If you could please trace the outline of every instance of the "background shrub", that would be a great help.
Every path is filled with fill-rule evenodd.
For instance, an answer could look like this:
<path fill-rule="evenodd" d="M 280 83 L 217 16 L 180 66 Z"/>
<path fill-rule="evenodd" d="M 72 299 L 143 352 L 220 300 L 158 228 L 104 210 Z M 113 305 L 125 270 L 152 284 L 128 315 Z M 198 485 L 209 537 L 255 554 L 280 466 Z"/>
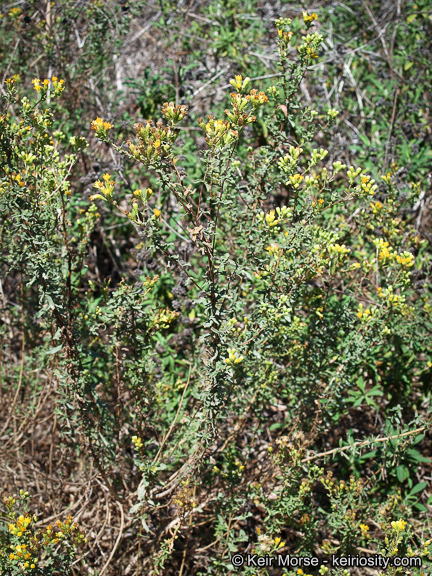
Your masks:
<path fill-rule="evenodd" d="M 0 22 L 4 68 L 3 111 L 0 117 L 1 262 L 2 270 L 1 467 L 5 499 L 0 546 L 0 565 L 5 574 L 231 574 L 230 556 L 237 551 L 315 555 L 382 552 L 385 556 L 421 555 L 424 568 L 387 573 L 420 574 L 428 565 L 430 494 L 430 380 L 431 374 L 430 223 L 430 20 L 427 3 L 329 3 L 308 12 L 296 3 L 216 1 L 186 5 L 164 1 L 160 3 L 70 2 L 6 4 Z M 39 545 L 49 521 L 64 517 L 64 534 L 78 521 L 79 538 Z M 24 536 L 17 536 L 15 517 L 26 517 L 29 491 L 36 514 Z M 37 560 L 32 569 L 16 553 L 17 538 L 23 538 Z"/>

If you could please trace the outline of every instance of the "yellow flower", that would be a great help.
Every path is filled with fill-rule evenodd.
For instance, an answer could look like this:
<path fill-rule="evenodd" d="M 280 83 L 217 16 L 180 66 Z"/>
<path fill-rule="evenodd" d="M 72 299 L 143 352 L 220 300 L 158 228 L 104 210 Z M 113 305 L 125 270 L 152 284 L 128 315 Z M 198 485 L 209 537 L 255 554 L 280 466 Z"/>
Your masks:
<path fill-rule="evenodd" d="M 369 532 L 369 528 L 368 526 L 364 524 L 360 524 L 360 528 L 361 530 L 362 536 L 367 536 L 368 530 Z"/>
<path fill-rule="evenodd" d="M 97 120 L 93 120 L 91 124 L 91 129 L 96 131 L 96 135 L 102 135 L 110 130 L 113 126 L 113 125 L 108 122 L 105 121 L 101 118 L 99 117 L 95 119 Z"/>
<path fill-rule="evenodd" d="M 161 215 L 161 210 L 157 209 L 154 209 L 153 211 L 155 216 L 158 217 Z"/>
<path fill-rule="evenodd" d="M 373 213 L 376 214 L 382 209 L 383 205 L 381 202 L 378 201 L 374 203 L 370 203 Z"/>
<path fill-rule="evenodd" d="M 290 182 L 293 186 L 293 187 L 297 189 L 304 178 L 301 174 L 297 174 L 289 176 Z"/>
<path fill-rule="evenodd" d="M 309 24 L 318 19 L 318 17 L 316 13 L 312 13 L 310 16 L 306 11 L 304 12 L 303 13 L 303 19 L 306 24 Z"/>
<path fill-rule="evenodd" d="M 265 219 L 269 227 L 271 227 L 277 225 L 279 221 L 280 220 L 276 219 L 276 215 L 275 210 L 271 210 L 265 217 Z"/>
<path fill-rule="evenodd" d="M 32 80 L 32 81 L 34 88 L 37 92 L 41 90 L 42 88 L 42 86 L 40 84 L 40 80 L 36 78 Z"/>
<path fill-rule="evenodd" d="M 12 560 L 16 557 L 15 556 L 12 552 L 9 556 L 9 559 Z"/>
<path fill-rule="evenodd" d="M 228 358 L 225 359 L 225 363 L 229 365 L 233 365 L 241 363 L 244 359 L 244 356 L 237 356 L 236 349 L 232 348 L 227 348 L 228 354 Z"/>
<path fill-rule="evenodd" d="M 91 128 L 91 129 L 96 130 L 97 130 L 103 127 L 103 122 L 102 118 L 99 117 L 95 119 L 97 120 L 92 121 Z"/>
<path fill-rule="evenodd" d="M 134 445 L 136 449 L 138 449 L 142 447 L 143 445 L 141 438 L 136 436 L 133 436 L 132 438 L 132 442 Z"/>
<path fill-rule="evenodd" d="M 399 532 L 400 532 L 404 531 L 407 523 L 406 522 L 402 520 L 397 520 L 399 521 L 395 521 L 391 522 L 391 525 L 394 531 Z"/>

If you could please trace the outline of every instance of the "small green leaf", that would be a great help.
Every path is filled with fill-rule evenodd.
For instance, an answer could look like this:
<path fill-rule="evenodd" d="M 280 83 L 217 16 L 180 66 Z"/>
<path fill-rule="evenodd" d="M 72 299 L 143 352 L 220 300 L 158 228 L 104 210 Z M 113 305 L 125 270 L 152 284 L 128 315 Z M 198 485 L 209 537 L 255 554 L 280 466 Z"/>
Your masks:
<path fill-rule="evenodd" d="M 426 488 L 427 486 L 427 482 L 425 481 L 415 485 L 408 495 L 408 497 L 418 493 L 419 492 L 420 492 Z"/>
<path fill-rule="evenodd" d="M 405 466 L 401 465 L 396 468 L 396 474 L 399 481 L 399 482 L 403 482 L 405 479 L 409 477 L 409 472 L 407 468 Z"/>
<path fill-rule="evenodd" d="M 429 458 L 424 457 L 415 449 L 409 449 L 408 451 L 407 449 L 407 454 L 414 460 L 418 462 L 423 462 L 427 463 L 431 462 L 431 459 Z"/>
<path fill-rule="evenodd" d="M 59 344 L 61 345 L 52 348 L 47 351 L 46 354 L 49 355 L 55 354 L 61 350 L 63 348 L 63 344 Z"/>

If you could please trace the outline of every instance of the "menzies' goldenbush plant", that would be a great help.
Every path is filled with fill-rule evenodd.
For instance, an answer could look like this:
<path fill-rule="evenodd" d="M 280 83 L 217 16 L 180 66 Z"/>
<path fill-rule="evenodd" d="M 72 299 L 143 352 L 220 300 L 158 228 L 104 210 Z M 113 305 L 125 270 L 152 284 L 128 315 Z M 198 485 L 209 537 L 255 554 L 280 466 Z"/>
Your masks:
<path fill-rule="evenodd" d="M 157 192 L 135 190 L 129 207 L 120 210 L 137 226 L 146 247 L 181 269 L 194 296 L 202 323 L 199 334 L 201 354 L 193 359 L 197 367 L 196 394 L 202 403 L 195 416 L 198 441 L 192 447 L 189 469 L 203 464 L 205 449 L 214 451 L 229 412 L 239 414 L 279 400 L 290 416 L 275 428 L 295 427 L 302 438 L 303 451 L 345 418 L 350 406 L 371 405 L 387 420 L 387 430 L 397 437 L 398 421 L 393 411 L 405 407 L 416 378 L 428 372 L 430 309 L 428 294 L 416 294 L 412 287 L 412 277 L 431 266 L 425 245 L 410 222 L 402 216 L 402 206 L 416 197 L 416 187 L 399 191 L 393 169 L 377 181 L 359 167 L 348 167 L 338 160 L 327 163 L 328 151 L 317 143 L 338 115 L 337 110 L 316 110 L 302 105 L 298 95 L 300 82 L 320 51 L 322 36 L 310 30 L 316 15 L 303 14 L 306 33 L 297 39 L 295 59 L 291 45 L 295 38 L 289 19 L 276 21 L 281 79 L 264 94 L 251 87 L 251 79 L 238 76 L 231 81 L 234 91 L 225 118 L 198 119 L 207 145 L 199 154 L 204 179 L 190 182 L 181 167 L 181 147 L 175 145 L 187 112 L 184 106 L 167 103 L 161 111 L 166 120 L 135 125 L 136 141 L 113 146 L 116 151 L 142 164 L 156 176 Z M 341 533 L 339 549 L 347 552 L 357 546 L 363 486 L 355 484 L 353 504 L 345 505 L 342 517 L 335 514 L 328 524 Z M 301 547 L 313 551 L 321 522 L 309 512 L 310 500 L 294 524 L 310 535 Z M 266 510 L 272 527 L 288 525 L 299 506 L 298 501 L 291 509 L 271 504 Z M 256 116 L 262 109 L 268 136 L 264 144 L 246 148 Z M 105 184 L 96 181 L 94 200 L 104 200 L 120 209 L 109 175 Z M 227 460 L 220 484 L 241 484 L 244 465 L 237 461 L 233 469 Z M 186 260 L 176 248 L 176 236 L 188 234 L 195 250 Z M 178 508 L 192 515 L 191 491 L 176 500 Z M 135 442 L 144 470 L 150 455 L 138 437 Z M 287 480 L 298 500 L 305 484 L 292 485 L 293 468 L 287 468 Z M 92 126 L 101 140 L 111 142 L 100 118 Z M 138 492 L 146 510 L 149 479 L 146 475 Z M 393 449 L 393 464 L 399 463 L 408 445 Z M 233 495 L 229 505 L 231 518 L 241 507 Z M 217 476 L 223 470 L 217 465 L 213 471 Z M 423 431 L 416 415 L 417 431 Z"/>
<path fill-rule="evenodd" d="M 69 515 L 64 522 L 57 520 L 54 525 L 50 524 L 43 529 L 37 526 L 37 516 L 30 511 L 28 502 L 30 494 L 21 490 L 19 497 L 10 496 L 4 497 L 5 519 L 7 523 L 0 528 L 0 565 L 1 573 L 11 575 L 31 574 L 35 576 L 40 575 L 49 575 L 57 573 L 70 574 L 70 566 L 74 560 L 75 548 L 88 541 L 80 531 L 78 526 Z"/>
<path fill-rule="evenodd" d="M 114 288 L 91 280 L 84 265 L 87 246 L 99 215 L 95 204 L 86 210 L 69 191 L 75 155 L 62 157 L 50 128 L 53 111 L 45 103 L 64 89 L 59 80 L 33 82 L 39 102 L 21 101 L 20 112 L 13 81 L 7 82 L 10 111 L 1 117 L 1 191 L 4 263 L 19 272 L 35 346 L 57 355 L 62 427 L 69 440 L 81 438 L 110 493 L 120 507 L 131 503 L 130 524 L 139 523 L 137 563 L 147 573 L 229 573 L 229 556 L 236 550 L 265 554 L 283 550 L 305 556 L 359 551 L 413 554 L 429 558 L 424 533 L 414 515 L 428 511 L 427 484 L 411 473 L 420 462 L 429 463 L 412 444 L 420 445 L 431 420 L 426 403 L 420 404 L 431 377 L 431 294 L 414 290 L 413 279 L 430 273 L 430 254 L 404 210 L 419 195 L 417 185 L 400 189 L 395 165 L 386 175 L 370 174 L 332 158 L 324 139 L 338 115 L 337 110 L 317 110 L 303 105 L 298 91 L 305 74 L 318 57 L 323 37 L 312 28 L 317 15 L 304 13 L 302 26 L 287 19 L 276 20 L 280 79 L 264 93 L 239 74 L 230 83 L 233 89 L 224 117 L 199 119 L 203 147 L 196 154 L 198 180 L 191 178 L 182 167 L 182 128 L 188 116 L 185 105 L 165 103 L 160 120 L 135 124 L 135 141 L 112 143 L 113 125 L 99 117 L 91 123 L 96 136 L 127 161 L 143 165 L 142 187 L 121 194 L 117 177 L 107 173 L 94 183 L 93 201 L 126 217 L 139 240 L 134 252 L 147 269 L 137 269 L 138 282 L 125 279 Z M 332 471 L 315 465 L 313 461 L 333 455 Z M 70 144 L 79 152 L 88 144 L 77 136 Z M 358 438 L 360 406 L 365 420 Z M 265 130 L 254 132 L 258 118 Z"/>

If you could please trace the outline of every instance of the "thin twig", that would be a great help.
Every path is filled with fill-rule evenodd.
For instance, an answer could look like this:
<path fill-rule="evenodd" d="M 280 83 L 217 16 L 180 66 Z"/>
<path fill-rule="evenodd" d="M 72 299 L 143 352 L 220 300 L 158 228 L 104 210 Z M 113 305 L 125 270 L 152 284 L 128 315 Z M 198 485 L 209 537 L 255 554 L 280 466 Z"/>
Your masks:
<path fill-rule="evenodd" d="M 375 443 L 384 442 L 409 436 L 423 432 L 428 427 L 424 426 L 415 430 L 396 435 L 377 438 L 363 441 L 359 441 L 349 445 L 342 447 L 337 448 L 311 456 L 302 459 L 302 463 L 314 460 L 330 455 L 349 450 L 355 447 L 359 447 L 364 446 Z"/>

